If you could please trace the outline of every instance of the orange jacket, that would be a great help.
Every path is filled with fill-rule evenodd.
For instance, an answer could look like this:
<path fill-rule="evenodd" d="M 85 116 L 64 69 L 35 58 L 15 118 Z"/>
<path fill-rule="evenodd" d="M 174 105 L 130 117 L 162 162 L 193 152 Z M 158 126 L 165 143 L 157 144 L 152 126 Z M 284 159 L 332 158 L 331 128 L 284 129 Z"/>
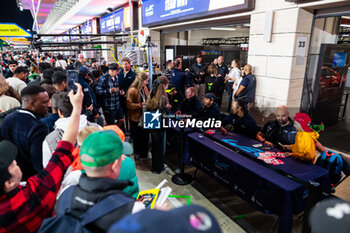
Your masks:
<path fill-rule="evenodd" d="M 72 153 L 72 154 L 74 157 L 74 159 L 72 163 L 71 162 L 71 167 L 74 169 L 71 171 L 79 170 L 83 170 L 82 164 L 81 164 L 79 156 L 80 150 L 80 146 L 79 148 L 75 148 Z"/>
<path fill-rule="evenodd" d="M 295 158 L 300 160 L 313 162 L 315 158 L 316 154 L 316 149 L 315 145 L 317 142 L 318 137 L 319 139 L 319 135 L 316 131 L 310 132 L 299 131 L 296 136 L 294 145 L 290 145 L 291 152 L 292 151 L 291 155 Z"/>

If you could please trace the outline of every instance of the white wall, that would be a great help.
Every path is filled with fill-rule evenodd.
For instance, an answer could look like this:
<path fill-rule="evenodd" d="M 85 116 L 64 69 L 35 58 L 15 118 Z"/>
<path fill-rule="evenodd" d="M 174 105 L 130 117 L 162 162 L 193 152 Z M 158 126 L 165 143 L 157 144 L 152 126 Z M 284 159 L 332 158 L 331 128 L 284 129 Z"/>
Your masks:
<path fill-rule="evenodd" d="M 176 45 L 186 45 L 187 43 L 187 41 L 185 39 L 185 32 L 179 32 L 179 38 L 177 32 L 172 32 L 174 33 L 165 33 L 164 36 L 164 44 L 165 46 Z"/>
<path fill-rule="evenodd" d="M 194 30 L 189 32 L 189 45 L 202 45 L 202 39 L 205 38 L 219 38 L 238 37 L 249 36 L 249 28 L 244 27 L 246 28 L 237 28 L 236 31 L 229 31 L 209 30 Z"/>
<path fill-rule="evenodd" d="M 257 80 L 256 99 L 256 103 L 260 111 L 264 111 L 265 115 L 269 115 L 279 105 L 287 105 L 293 112 L 297 111 L 300 105 L 303 84 L 306 64 L 307 49 L 306 49 L 304 61 L 302 65 L 296 65 L 296 49 L 298 37 L 307 37 L 307 43 L 305 47 L 308 48 L 311 31 L 313 15 L 305 10 L 298 8 L 296 4 L 284 2 L 279 0 L 270 0 L 268 4 L 263 4 L 264 0 L 256 1 L 256 7 L 251 16 L 250 29 L 250 34 L 248 58 L 248 63 L 253 66 L 253 72 L 256 76 Z M 272 42 L 264 42 L 265 16 L 267 10 L 273 10 Z"/>

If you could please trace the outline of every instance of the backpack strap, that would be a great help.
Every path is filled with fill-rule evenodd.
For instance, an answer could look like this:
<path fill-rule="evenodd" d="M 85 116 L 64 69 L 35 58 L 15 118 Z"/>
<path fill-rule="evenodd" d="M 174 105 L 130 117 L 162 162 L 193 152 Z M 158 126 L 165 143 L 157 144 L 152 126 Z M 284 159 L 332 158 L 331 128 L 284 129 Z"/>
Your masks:
<path fill-rule="evenodd" d="M 59 199 L 59 204 L 58 213 L 55 214 L 58 215 L 64 215 L 66 211 L 67 210 L 71 209 L 71 204 L 72 200 L 73 190 L 75 186 L 74 185 L 69 187 L 64 191 Z"/>
<path fill-rule="evenodd" d="M 131 202 L 135 202 L 135 200 L 130 197 L 127 196 L 120 193 L 116 193 L 116 194 L 111 195 L 99 202 L 91 208 L 84 214 L 79 217 L 82 219 L 81 224 L 84 226 L 97 220 L 98 219 L 111 212 Z"/>

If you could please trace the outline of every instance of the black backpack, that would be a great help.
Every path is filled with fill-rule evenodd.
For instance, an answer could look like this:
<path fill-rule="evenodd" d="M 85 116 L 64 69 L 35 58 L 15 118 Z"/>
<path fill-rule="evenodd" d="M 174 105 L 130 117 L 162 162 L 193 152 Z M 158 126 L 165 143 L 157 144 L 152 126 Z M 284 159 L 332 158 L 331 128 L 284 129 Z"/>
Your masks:
<path fill-rule="evenodd" d="M 338 183 L 342 176 L 343 162 L 343 160 L 340 155 L 335 152 L 328 150 L 324 150 L 320 155 L 315 164 L 324 168 L 328 170 L 329 171 L 329 175 L 330 181 L 332 185 Z"/>
<path fill-rule="evenodd" d="M 71 209 L 71 205 L 73 192 L 75 186 L 71 186 L 63 193 L 60 199 L 59 206 L 59 210 L 54 217 L 45 219 L 38 232 L 41 233 L 60 233 L 64 232 L 68 233 L 91 233 L 86 227 L 88 224 L 93 222 L 97 220 L 107 214 L 135 200 L 121 193 L 117 193 L 109 196 L 102 200 L 92 207 L 85 213 L 78 218 L 72 215 Z"/>

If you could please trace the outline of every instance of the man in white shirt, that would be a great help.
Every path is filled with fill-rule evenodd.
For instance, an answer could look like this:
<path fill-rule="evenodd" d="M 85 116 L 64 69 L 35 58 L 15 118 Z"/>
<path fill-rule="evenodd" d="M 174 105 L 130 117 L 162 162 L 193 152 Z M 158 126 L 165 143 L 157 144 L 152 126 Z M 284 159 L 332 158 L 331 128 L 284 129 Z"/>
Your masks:
<path fill-rule="evenodd" d="M 18 66 L 20 67 L 17 67 L 14 73 L 14 76 L 10 78 L 6 79 L 9 85 L 21 95 L 21 91 L 27 86 L 26 81 L 28 77 L 28 71 L 26 67 Z"/>

